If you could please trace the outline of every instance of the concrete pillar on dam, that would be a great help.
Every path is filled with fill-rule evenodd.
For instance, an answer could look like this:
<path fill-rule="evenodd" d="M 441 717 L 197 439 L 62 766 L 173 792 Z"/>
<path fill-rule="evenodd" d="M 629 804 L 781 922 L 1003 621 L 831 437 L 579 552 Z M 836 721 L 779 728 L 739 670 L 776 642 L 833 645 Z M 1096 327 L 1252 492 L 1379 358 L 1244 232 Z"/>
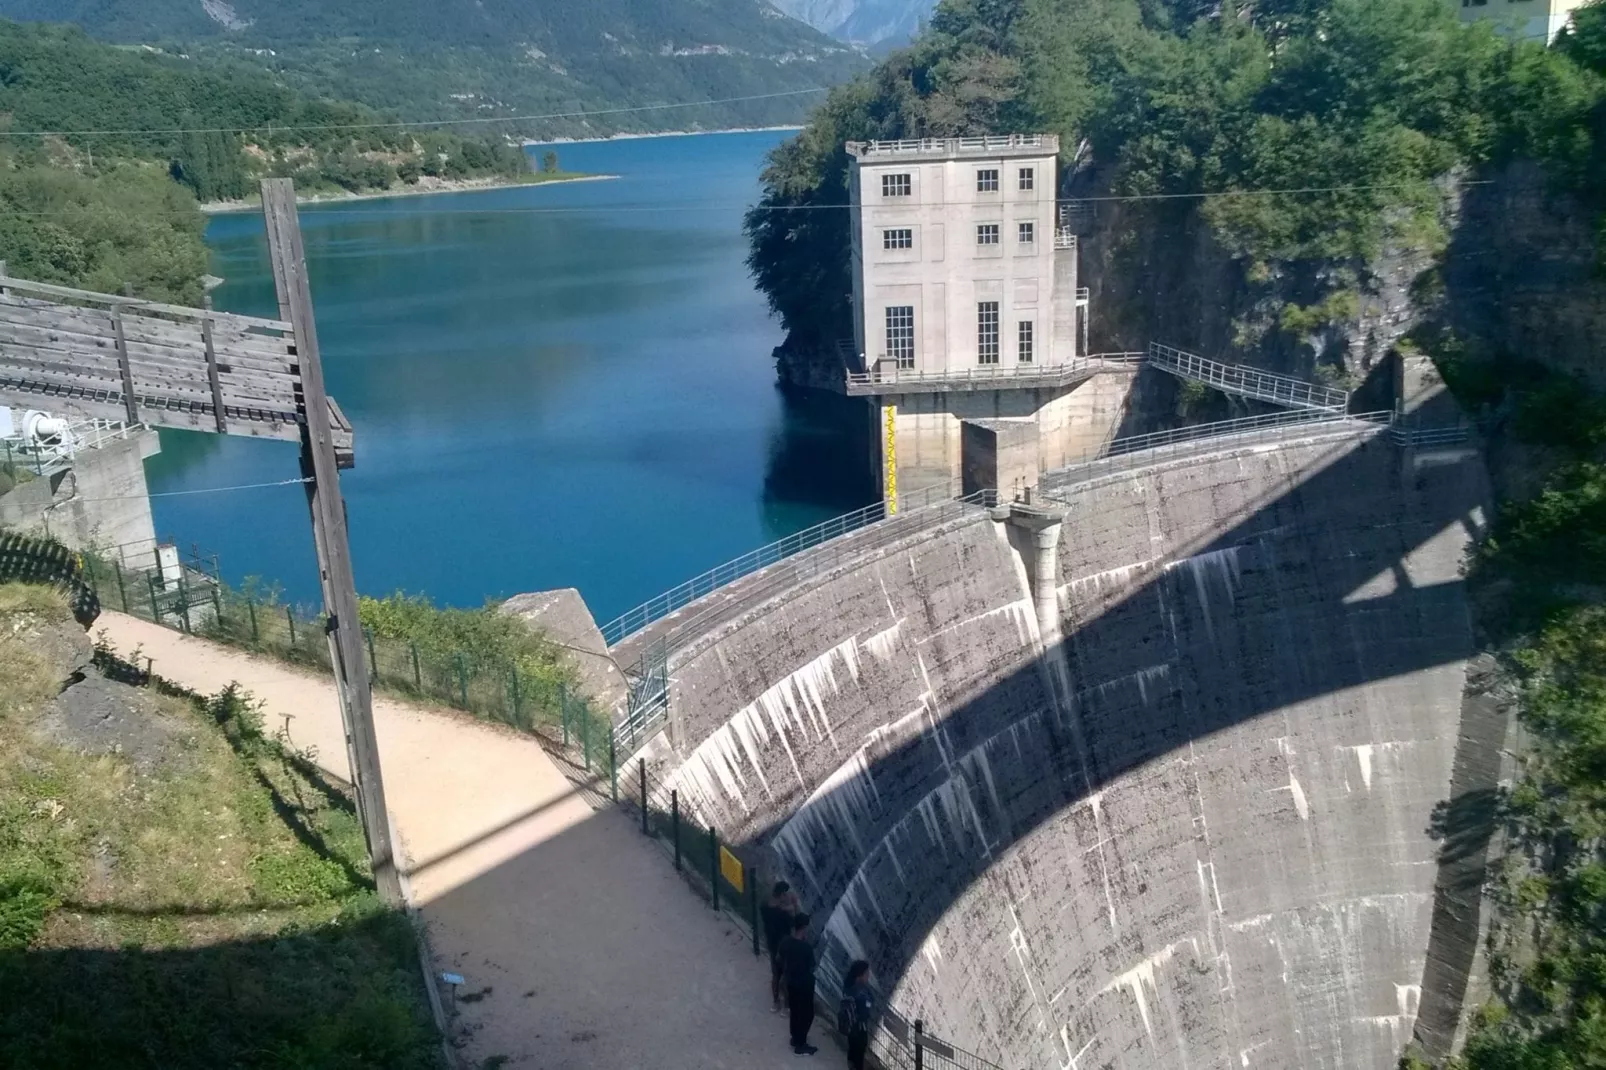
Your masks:
<path fill-rule="evenodd" d="M 1023 483 L 1027 473 L 1052 470 L 1093 454 L 1116 433 L 1129 409 L 1136 373 L 1132 370 L 1095 373 L 1072 386 L 919 393 L 883 396 L 876 399 L 878 465 L 883 475 L 883 491 L 894 485 L 900 494 L 963 483 L 966 476 L 966 425 L 990 426 L 1005 437 L 1018 460 L 1002 469 L 997 488 L 1004 494 L 1017 483 L 1023 488 L 1036 479 Z M 889 457 L 895 473 L 890 482 L 886 477 Z"/>
<path fill-rule="evenodd" d="M 827 995 L 851 958 L 870 958 L 885 999 L 905 1017 L 1003 1067 L 1391 1070 L 1432 998 L 1458 989 L 1471 965 L 1432 950 L 1441 942 L 1435 900 L 1441 864 L 1432 818 L 1456 790 L 1461 746 L 1481 733 L 1462 713 L 1472 634 L 1460 567 L 1488 499 L 1476 457 L 1430 467 L 1405 480 L 1388 429 L 1339 425 L 1144 465 L 1141 457 L 1055 494 L 1064 517 L 975 508 L 833 549 L 751 600 L 723 599 L 717 624 L 679 644 L 669 663 L 672 734 L 655 739 L 655 778 L 766 876 L 786 876 L 821 925 L 821 986 Z"/>

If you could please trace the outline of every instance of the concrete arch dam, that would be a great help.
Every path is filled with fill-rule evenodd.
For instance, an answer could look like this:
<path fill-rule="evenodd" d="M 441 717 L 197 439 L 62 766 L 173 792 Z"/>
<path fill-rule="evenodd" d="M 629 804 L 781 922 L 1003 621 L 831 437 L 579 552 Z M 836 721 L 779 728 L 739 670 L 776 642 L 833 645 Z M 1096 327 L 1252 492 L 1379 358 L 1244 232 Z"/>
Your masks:
<path fill-rule="evenodd" d="M 1274 443 L 1239 443 L 1095 476 L 1057 491 L 1054 508 L 976 509 L 889 543 L 883 539 L 681 643 L 671 657 L 668 725 L 643 755 L 750 862 L 790 878 L 822 927 L 821 984 L 830 990 L 851 958 L 870 958 L 883 994 L 900 1014 L 1007 1068 L 1391 1068 L 1416 1029 L 1452 1032 L 1476 941 L 1434 909 L 1442 865 L 1429 826 L 1454 789 L 1471 627 L 1460 572 L 1487 498 L 1481 460 L 1467 450 L 1425 464 L 1377 435 L 1315 428 Z"/>

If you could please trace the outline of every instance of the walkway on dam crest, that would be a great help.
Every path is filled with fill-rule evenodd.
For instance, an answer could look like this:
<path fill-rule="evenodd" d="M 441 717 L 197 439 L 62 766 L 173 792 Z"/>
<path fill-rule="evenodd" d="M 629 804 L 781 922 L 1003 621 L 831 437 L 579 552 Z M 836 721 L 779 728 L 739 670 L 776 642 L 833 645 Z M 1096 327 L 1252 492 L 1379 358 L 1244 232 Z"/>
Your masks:
<path fill-rule="evenodd" d="M 475 1067 L 499 1055 L 507 1067 L 576 1070 L 651 1067 L 661 1070 L 757 1070 L 800 1065 L 787 1044 L 785 1019 L 769 1010 L 767 965 L 754 958 L 744 935 L 705 905 L 623 813 L 593 811 L 535 740 L 494 726 L 376 696 L 374 714 L 389 804 L 414 902 L 425 922 L 439 973 L 444 968 L 465 977 L 452 1017 L 453 1039 L 465 1065 Z M 350 779 L 333 681 L 114 612 L 105 612 L 94 627 L 122 652 L 138 651 L 167 680 L 209 694 L 236 682 L 262 702 L 269 731 L 285 727 L 293 746 L 310 751 L 330 775 Z M 818 1059 L 834 1065 L 841 1056 L 823 1049 Z"/>

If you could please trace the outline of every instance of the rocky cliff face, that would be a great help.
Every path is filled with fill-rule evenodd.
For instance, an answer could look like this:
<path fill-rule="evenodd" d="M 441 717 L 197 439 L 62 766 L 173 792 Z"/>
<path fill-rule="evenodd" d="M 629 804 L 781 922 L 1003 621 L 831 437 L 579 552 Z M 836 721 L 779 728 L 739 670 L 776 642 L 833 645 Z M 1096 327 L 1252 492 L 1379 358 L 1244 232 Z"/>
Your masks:
<path fill-rule="evenodd" d="M 1494 356 L 1517 356 L 1605 381 L 1606 281 L 1600 270 L 1592 212 L 1566 194 L 1555 192 L 1534 165 L 1514 165 L 1477 183 L 1447 183 L 1442 221 L 1448 247 L 1428 240 L 1394 242 L 1369 261 L 1296 261 L 1257 266 L 1231 256 L 1193 205 L 1100 202 L 1077 224 L 1082 233 L 1082 275 L 1092 294 L 1091 340 L 1094 351 L 1133 349 L 1155 339 L 1219 359 L 1252 364 L 1292 375 L 1360 385 L 1407 333 L 1428 322 L 1450 327 Z"/>
<path fill-rule="evenodd" d="M 1459 334 L 1481 340 L 1497 351 L 1537 361 L 1556 370 L 1583 375 L 1598 389 L 1606 388 L 1606 252 L 1606 231 L 1574 197 L 1554 191 L 1538 167 L 1526 163 L 1509 166 L 1484 185 L 1469 186 L 1462 199 L 1460 221 L 1449 246 L 1443 274 L 1443 317 Z"/>

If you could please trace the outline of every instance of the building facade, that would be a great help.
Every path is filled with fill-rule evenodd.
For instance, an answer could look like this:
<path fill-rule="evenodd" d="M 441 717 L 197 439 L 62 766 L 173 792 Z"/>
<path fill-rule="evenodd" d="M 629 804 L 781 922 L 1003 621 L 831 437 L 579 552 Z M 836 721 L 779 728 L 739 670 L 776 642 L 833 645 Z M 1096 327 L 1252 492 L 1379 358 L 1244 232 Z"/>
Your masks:
<path fill-rule="evenodd" d="M 1484 20 L 1496 22 L 1504 33 L 1522 39 L 1548 42 L 1553 40 L 1569 22 L 1573 11 L 1588 0 L 1446 0 L 1459 6 L 1463 21 Z"/>
<path fill-rule="evenodd" d="M 1003 495 L 1033 484 L 1036 471 L 1057 467 L 1097 449 L 1124 415 L 1135 368 L 1085 353 L 1087 296 L 1079 287 L 1076 237 L 1058 224 L 1058 139 L 1055 135 L 1019 134 L 1000 137 L 849 143 L 854 330 L 844 392 L 869 399 L 877 477 L 885 501 L 921 494 L 942 495 L 971 482 L 975 471 L 1012 473 L 991 477 Z"/>
<path fill-rule="evenodd" d="M 1075 317 L 1076 263 L 1074 240 L 1056 228 L 1057 137 L 1051 134 L 913 141 L 849 143 L 856 348 L 867 372 L 911 372 L 936 375 L 980 369 L 1063 363 L 1076 355 Z"/>

